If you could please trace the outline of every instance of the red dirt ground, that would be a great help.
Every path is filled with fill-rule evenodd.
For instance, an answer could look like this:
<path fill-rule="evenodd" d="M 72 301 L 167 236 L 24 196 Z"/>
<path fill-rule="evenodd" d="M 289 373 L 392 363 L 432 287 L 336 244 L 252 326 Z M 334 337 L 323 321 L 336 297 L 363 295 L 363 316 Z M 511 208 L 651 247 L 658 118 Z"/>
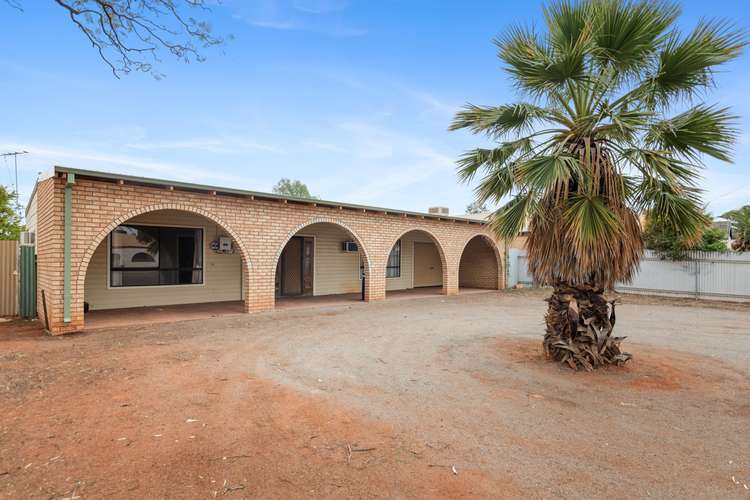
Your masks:
<path fill-rule="evenodd" d="M 750 494 L 750 386 L 746 310 L 713 310 L 667 305 L 622 306 L 620 334 L 630 337 L 623 347 L 634 355 L 634 363 L 593 373 L 575 372 L 544 360 L 539 336 L 545 306 L 539 293 L 519 294 L 515 292 L 414 300 L 408 306 L 390 301 L 357 307 L 235 316 L 167 324 L 112 329 L 61 338 L 44 337 L 34 323 L 0 323 L 0 498 L 620 498 L 748 498 Z"/>
<path fill-rule="evenodd" d="M 450 462 L 442 462 L 439 446 L 434 449 L 414 443 L 382 422 L 368 420 L 342 408 L 298 394 L 273 383 L 218 367 L 208 369 L 197 354 L 166 345 L 114 346 L 107 353 L 81 345 L 72 359 L 60 339 L 44 338 L 35 326 L 16 324 L 0 326 L 0 342 L 8 348 L 0 358 L 3 376 L 3 417 L 0 432 L 0 496 L 7 498 L 194 498 L 420 497 L 445 498 L 496 496 L 500 492 L 510 496 L 522 495 L 524 491 L 509 478 L 500 480 L 474 470 L 452 471 Z M 82 345 L 92 338 L 81 337 Z"/>
<path fill-rule="evenodd" d="M 635 360 L 619 367 L 615 366 L 602 368 L 595 372 L 575 371 L 566 369 L 560 370 L 558 366 L 547 361 L 541 344 L 538 340 L 511 338 L 496 338 L 494 347 L 497 355 L 535 369 L 546 371 L 554 370 L 559 377 L 584 379 L 588 384 L 601 384 L 646 391 L 675 391 L 681 389 L 708 390 L 723 382 L 737 381 L 747 385 L 743 376 L 723 362 L 716 361 L 712 370 L 696 370 L 700 366 L 705 366 L 706 357 L 630 343 L 624 346 L 625 350 L 637 353 Z"/>

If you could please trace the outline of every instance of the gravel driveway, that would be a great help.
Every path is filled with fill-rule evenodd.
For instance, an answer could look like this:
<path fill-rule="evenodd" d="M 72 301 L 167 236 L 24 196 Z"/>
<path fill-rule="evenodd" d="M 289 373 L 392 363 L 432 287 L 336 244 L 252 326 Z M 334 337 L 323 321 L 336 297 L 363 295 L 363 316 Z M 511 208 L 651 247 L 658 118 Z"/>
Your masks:
<path fill-rule="evenodd" d="M 224 497 L 337 497 L 750 498 L 750 306 L 626 296 L 618 310 L 617 334 L 629 336 L 623 347 L 635 355 L 629 367 L 579 374 L 544 361 L 540 351 L 545 291 L 521 290 L 245 315 L 134 328 L 105 330 L 56 339 L 42 337 L 31 327 L 20 334 L 2 326 L 0 341 L 9 354 L 0 357 L 0 386 L 7 389 L 0 400 L 8 409 L 0 431 L 0 495 L 51 497 L 70 495 L 186 498 Z"/>

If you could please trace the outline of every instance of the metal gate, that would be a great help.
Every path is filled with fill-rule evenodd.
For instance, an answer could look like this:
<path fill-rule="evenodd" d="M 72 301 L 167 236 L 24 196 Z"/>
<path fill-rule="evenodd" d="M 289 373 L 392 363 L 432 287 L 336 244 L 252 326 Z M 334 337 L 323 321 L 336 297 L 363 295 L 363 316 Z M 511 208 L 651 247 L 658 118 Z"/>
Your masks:
<path fill-rule="evenodd" d="M 36 257 L 33 245 L 21 245 L 19 250 L 19 313 L 22 318 L 29 319 L 36 317 Z"/>

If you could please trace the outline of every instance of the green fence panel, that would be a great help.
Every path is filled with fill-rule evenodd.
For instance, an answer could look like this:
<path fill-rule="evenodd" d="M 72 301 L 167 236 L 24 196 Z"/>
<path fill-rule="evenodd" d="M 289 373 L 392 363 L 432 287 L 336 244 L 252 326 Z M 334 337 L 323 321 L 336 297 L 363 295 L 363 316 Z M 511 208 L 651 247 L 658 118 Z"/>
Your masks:
<path fill-rule="evenodd" d="M 25 319 L 30 319 L 36 317 L 36 257 L 33 246 L 22 245 L 20 248 L 19 263 L 20 282 L 19 291 L 19 312 L 21 317 Z"/>

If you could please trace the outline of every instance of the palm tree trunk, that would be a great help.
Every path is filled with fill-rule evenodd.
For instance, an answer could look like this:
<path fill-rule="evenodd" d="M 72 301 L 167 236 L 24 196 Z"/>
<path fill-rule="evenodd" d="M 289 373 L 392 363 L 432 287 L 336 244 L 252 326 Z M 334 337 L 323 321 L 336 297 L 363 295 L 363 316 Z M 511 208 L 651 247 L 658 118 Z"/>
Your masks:
<path fill-rule="evenodd" d="M 631 359 L 631 355 L 621 351 L 619 346 L 624 337 L 613 337 L 612 333 L 615 322 L 615 299 L 609 300 L 604 296 L 604 289 L 590 284 L 573 286 L 566 283 L 558 283 L 555 287 L 552 295 L 547 301 L 549 305 L 546 317 L 546 333 L 544 339 L 544 347 L 547 357 L 568 365 L 574 369 L 583 368 L 588 371 L 609 364 L 621 365 Z"/>

